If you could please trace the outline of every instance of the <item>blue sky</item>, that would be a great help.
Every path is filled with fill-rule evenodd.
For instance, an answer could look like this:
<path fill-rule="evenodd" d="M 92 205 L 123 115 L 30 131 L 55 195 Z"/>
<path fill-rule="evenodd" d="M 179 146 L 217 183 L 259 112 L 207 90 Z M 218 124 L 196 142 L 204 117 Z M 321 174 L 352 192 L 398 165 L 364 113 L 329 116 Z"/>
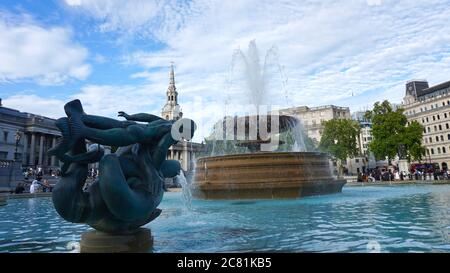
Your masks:
<path fill-rule="evenodd" d="M 193 118 L 199 123 L 210 124 L 228 105 L 245 104 L 247 98 L 230 86 L 230 66 L 234 49 L 246 50 L 250 41 L 256 40 L 262 60 L 266 51 L 274 47 L 277 53 L 277 62 L 283 69 L 279 76 L 275 71 L 271 78 L 271 91 L 267 102 L 285 107 L 305 105 L 312 106 L 331 104 L 350 107 L 352 111 L 366 109 L 376 101 L 386 99 L 399 103 L 404 95 L 404 83 L 411 79 L 427 79 L 431 85 L 450 80 L 450 1 L 439 0 L 397 1 L 384 0 L 310 1 L 281 1 L 258 0 L 223 1 L 197 0 L 186 1 L 142 0 L 121 1 L 105 0 L 24 0 L 20 1 L 2 0 L 0 4 L 0 93 L 4 106 L 52 117 L 63 116 L 63 103 L 74 98 L 82 99 L 86 112 L 114 117 L 117 111 L 159 113 L 164 103 L 168 79 L 168 65 L 174 61 L 180 103 L 185 116 Z M 200 137 L 207 132 L 198 132 Z M 235 86 L 241 87 L 236 79 Z"/>

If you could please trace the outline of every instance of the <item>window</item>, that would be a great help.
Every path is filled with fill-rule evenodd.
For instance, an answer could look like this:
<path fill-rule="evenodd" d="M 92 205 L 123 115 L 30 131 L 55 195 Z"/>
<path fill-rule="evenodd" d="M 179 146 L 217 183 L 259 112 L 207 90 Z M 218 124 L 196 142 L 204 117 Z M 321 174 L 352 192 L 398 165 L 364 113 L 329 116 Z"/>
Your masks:
<path fill-rule="evenodd" d="M 442 130 L 442 125 L 439 125 L 439 130 Z"/>
<path fill-rule="evenodd" d="M 435 124 L 434 129 L 434 131 L 437 131 L 437 126 Z"/>
<path fill-rule="evenodd" d="M 429 143 L 432 143 L 432 139 L 433 138 L 429 137 Z M 450 139 L 450 138 L 449 137 L 449 139 Z"/>
<path fill-rule="evenodd" d="M 441 150 L 439 146 L 437 149 L 437 153 L 440 154 L 441 152 Z"/>
<path fill-rule="evenodd" d="M 444 147 L 442 147 L 442 153 L 446 153 L 446 148 Z"/>
<path fill-rule="evenodd" d="M 0 159 L 7 159 L 8 153 L 9 152 L 2 152 L 4 151 L 0 152 Z"/>
<path fill-rule="evenodd" d="M 436 119 L 435 115 L 434 117 L 433 115 L 433 121 L 437 120 Z"/>
<path fill-rule="evenodd" d="M 431 154 L 430 153 L 429 149 L 427 149 L 426 152 L 427 155 Z"/>
<path fill-rule="evenodd" d="M 425 123 L 424 118 L 422 118 L 422 123 Z"/>
<path fill-rule="evenodd" d="M 3 134 L 3 142 L 7 143 L 8 139 L 8 136 L 9 132 L 8 131 L 4 131 Z"/>
<path fill-rule="evenodd" d="M 433 148 L 429 149 L 431 150 L 431 154 L 434 154 L 434 149 Z"/>
<path fill-rule="evenodd" d="M 430 127 L 427 127 L 428 133 L 432 132 L 431 131 Z"/>
<path fill-rule="evenodd" d="M 447 118 L 447 113 L 444 113 L 444 118 Z"/>
<path fill-rule="evenodd" d="M 441 142 L 442 141 L 444 141 L 444 138 L 442 134 L 440 137 Z"/>
<path fill-rule="evenodd" d="M 355 163 L 359 163 L 359 159 L 357 157 L 355 160 Z"/>
<path fill-rule="evenodd" d="M 426 118 L 426 122 L 430 121 L 429 120 L 427 116 Z"/>
<path fill-rule="evenodd" d="M 440 141 L 439 140 L 439 137 L 437 136 L 435 136 L 436 142 Z"/>
<path fill-rule="evenodd" d="M 450 128 L 448 123 L 446 123 L 446 129 L 449 129 Z"/>
<path fill-rule="evenodd" d="M 437 115 L 437 119 L 440 120 L 440 115 Z"/>
<path fill-rule="evenodd" d="M 442 102 L 442 106 L 445 106 L 445 102 Z"/>
<path fill-rule="evenodd" d="M 448 136 L 448 140 L 450 140 L 450 134 L 446 135 Z"/>

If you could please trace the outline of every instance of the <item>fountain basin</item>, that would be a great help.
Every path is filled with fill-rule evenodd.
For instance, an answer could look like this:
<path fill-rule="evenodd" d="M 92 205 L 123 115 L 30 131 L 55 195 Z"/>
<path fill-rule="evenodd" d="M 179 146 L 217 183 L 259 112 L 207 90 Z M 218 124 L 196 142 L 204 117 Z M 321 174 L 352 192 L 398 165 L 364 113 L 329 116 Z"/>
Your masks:
<path fill-rule="evenodd" d="M 304 152 L 259 152 L 261 153 L 241 154 L 198 158 L 194 180 L 191 186 L 192 197 L 203 199 L 261 199 L 284 198 L 295 198 L 314 195 L 328 194 L 341 192 L 346 180 L 342 179 L 335 179 L 331 174 L 327 155 L 322 153 Z"/>

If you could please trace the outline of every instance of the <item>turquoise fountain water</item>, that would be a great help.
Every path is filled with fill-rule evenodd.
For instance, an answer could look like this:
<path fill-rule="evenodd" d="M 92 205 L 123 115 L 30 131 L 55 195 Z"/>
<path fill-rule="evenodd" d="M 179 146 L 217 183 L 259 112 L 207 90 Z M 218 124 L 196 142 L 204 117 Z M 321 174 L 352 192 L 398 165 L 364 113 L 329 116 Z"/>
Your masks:
<path fill-rule="evenodd" d="M 344 187 L 342 194 L 311 197 L 293 200 L 226 201 L 208 201 L 192 200 L 192 210 L 187 210 L 179 193 L 167 193 L 160 207 L 163 211 L 159 218 L 147 225 L 154 235 L 154 246 L 149 252 L 217 252 L 279 251 L 288 252 L 369 252 L 379 245 L 381 252 L 450 252 L 450 185 L 419 186 L 384 186 Z M 67 223 L 57 215 L 49 198 L 24 199 L 9 200 L 7 205 L 0 208 L 0 252 L 76 252 L 81 233 L 90 229 L 87 225 Z"/>

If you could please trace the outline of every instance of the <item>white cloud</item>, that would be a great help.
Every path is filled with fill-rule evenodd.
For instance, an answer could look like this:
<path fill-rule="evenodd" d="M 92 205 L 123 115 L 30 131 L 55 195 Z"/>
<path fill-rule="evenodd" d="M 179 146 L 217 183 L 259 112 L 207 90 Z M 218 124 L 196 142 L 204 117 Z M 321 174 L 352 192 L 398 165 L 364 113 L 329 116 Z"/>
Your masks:
<path fill-rule="evenodd" d="M 195 1 L 187 11 L 173 10 L 173 24 L 180 27 L 174 29 L 161 27 L 162 21 L 154 25 L 156 35 L 168 45 L 164 50 L 151 52 L 137 51 L 126 56 L 126 64 L 141 66 L 148 69 L 167 65 L 171 61 L 175 61 L 178 82 L 183 85 L 182 92 L 194 95 L 217 95 L 210 103 L 222 103 L 224 92 L 228 92 L 226 80 L 229 75 L 231 56 L 234 49 L 239 48 L 245 50 L 249 41 L 255 38 L 262 54 L 274 44 L 279 48 L 279 63 L 283 66 L 287 79 L 286 91 L 289 95 L 289 106 L 330 104 L 338 101 L 343 104 L 353 93 L 360 101 L 353 100 L 352 107 L 374 103 L 364 99 L 364 94 L 369 94 L 378 89 L 382 92 L 396 86 L 401 90 L 405 81 L 411 78 L 427 78 L 433 83 L 448 80 L 445 75 L 450 75 L 450 67 L 444 56 L 450 53 L 450 24 L 450 6 L 448 1 L 399 1 L 393 2 L 372 0 L 368 1 L 327 1 L 322 4 L 309 1 L 280 1 L 275 4 L 271 1 L 242 1 L 236 2 L 220 1 Z M 273 103 L 282 103 L 283 91 L 277 96 L 270 97 Z M 387 98 L 400 99 L 404 94 L 391 94 Z M 366 4 L 379 6 L 375 10 Z M 150 21 L 156 18 L 149 16 Z"/>
<path fill-rule="evenodd" d="M 80 6 L 82 4 L 82 0 L 65 0 L 66 4 L 70 6 Z"/>
<path fill-rule="evenodd" d="M 20 94 L 14 95 L 3 99 L 2 104 L 5 107 L 16 109 L 21 111 L 40 115 L 53 118 L 58 118 L 64 116 L 64 111 L 62 107 L 64 104 L 63 100 L 48 98 L 44 98 L 40 96 L 33 94 Z"/>
<path fill-rule="evenodd" d="M 366 0 L 368 5 L 371 6 L 378 6 L 382 5 L 382 0 Z"/>
<path fill-rule="evenodd" d="M 100 54 L 95 54 L 93 58 L 93 59 L 96 63 L 101 64 L 105 63 L 107 60 L 108 59 L 104 56 Z"/>
<path fill-rule="evenodd" d="M 153 73 L 147 71 L 141 71 L 143 72 L 132 73 L 134 74 L 130 75 L 130 78 L 135 79 L 141 78 L 148 79 L 152 77 L 153 75 Z"/>
<path fill-rule="evenodd" d="M 135 86 L 127 85 L 116 86 L 112 85 L 89 85 L 82 87 L 80 91 L 70 96 L 70 99 L 80 99 L 82 102 L 87 113 L 93 113 L 110 117 L 117 117 L 117 111 L 123 111 L 131 113 L 140 112 L 150 112 L 158 109 L 154 114 L 160 115 L 160 110 L 164 103 L 164 97 L 159 95 L 164 93 L 166 86 L 149 84 Z"/>
<path fill-rule="evenodd" d="M 100 22 L 98 26 L 99 30 L 106 32 L 111 31 L 117 31 L 123 34 L 136 34 L 142 36 L 154 35 L 158 36 L 157 32 L 164 33 L 168 30 L 172 31 L 178 28 L 181 20 L 181 12 L 184 12 L 191 6 L 187 3 L 183 4 L 179 1 L 173 0 L 166 1 L 138 0 L 129 1 L 113 0 L 65 0 L 66 4 L 78 10 L 86 13 L 97 19 Z M 154 24 L 157 24 L 160 31 L 153 27 Z"/>
<path fill-rule="evenodd" d="M 58 27 L 44 28 L 24 18 L 21 20 L 8 20 L 0 12 L 0 82 L 13 81 L 33 80 L 40 84 L 47 85 L 61 84 L 71 79 L 85 80 L 91 72 L 91 66 L 85 62 L 88 54 L 87 49 L 73 41 L 70 29 Z"/>
<path fill-rule="evenodd" d="M 280 76 L 273 74 L 275 94 L 269 97 L 274 104 L 286 104 L 286 106 L 334 104 L 349 106 L 354 110 L 370 105 L 377 100 L 388 99 L 399 102 L 403 95 L 405 81 L 414 78 L 427 78 L 432 85 L 449 79 L 450 71 L 450 3 L 445 0 L 392 1 L 372 0 L 342 1 L 271 1 L 267 0 L 225 1 L 194 0 L 181 4 L 176 1 L 106 1 L 80 0 L 74 9 L 88 14 L 98 21 L 98 30 L 116 33 L 141 39 L 150 37 L 163 43 L 166 47 L 157 51 L 140 50 L 126 54 L 123 59 L 123 65 L 142 68 L 143 72 L 134 73 L 131 78 L 147 78 L 151 84 L 158 82 L 161 86 L 152 90 L 161 104 L 155 103 L 153 110 L 162 107 L 167 81 L 167 67 L 170 61 L 174 61 L 180 103 L 186 115 L 201 118 L 219 110 L 224 104 L 243 103 L 244 95 L 233 93 L 240 91 L 229 87 L 231 55 L 236 48 L 245 50 L 249 41 L 256 39 L 262 58 L 265 51 L 274 45 L 278 48 L 278 61 L 282 66 L 287 82 L 283 91 Z M 203 96 L 204 107 L 190 107 L 197 96 Z M 129 107 L 134 107 L 119 93 L 120 102 Z M 140 92 L 138 88 L 130 88 L 128 92 Z M 108 107 L 109 111 L 116 111 L 117 107 Z M 94 105 L 101 108 L 100 100 Z M 87 100 L 97 101 L 93 96 Z M 149 98 L 138 95 L 144 100 Z M 92 89 L 89 94 L 95 93 Z"/>

